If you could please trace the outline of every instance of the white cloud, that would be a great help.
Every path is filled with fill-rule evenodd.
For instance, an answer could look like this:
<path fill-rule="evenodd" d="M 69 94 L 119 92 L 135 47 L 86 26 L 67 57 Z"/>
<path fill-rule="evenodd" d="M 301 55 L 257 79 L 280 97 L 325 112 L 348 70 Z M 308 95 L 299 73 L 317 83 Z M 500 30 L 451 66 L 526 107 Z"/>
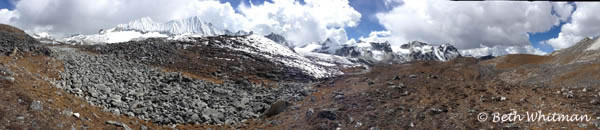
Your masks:
<path fill-rule="evenodd" d="M 571 16 L 571 22 L 563 25 L 558 37 L 549 40 L 545 42 L 545 43 L 550 45 L 556 49 L 561 49 L 569 47 L 586 37 L 594 37 L 600 35 L 600 26 L 597 25 L 600 23 L 600 15 L 597 15 L 598 12 L 600 12 L 600 3 L 583 2 L 581 3 L 576 3 L 577 8 Z"/>
<path fill-rule="evenodd" d="M 385 8 L 390 8 L 396 5 L 402 4 L 403 0 L 384 0 L 384 4 Z"/>
<path fill-rule="evenodd" d="M 406 0 L 402 5 L 395 8 L 388 12 L 379 13 L 376 15 L 382 25 L 391 32 L 390 40 L 395 44 L 403 44 L 415 40 L 421 41 L 433 44 L 451 43 L 460 49 L 478 48 L 480 44 L 487 46 L 525 46 L 530 45 L 528 32 L 543 32 L 548 31 L 551 27 L 559 24 L 560 18 L 552 13 L 553 5 L 549 2 L 518 2 L 498 1 L 476 2 L 459 2 L 435 0 Z"/>
<path fill-rule="evenodd" d="M 0 9 L 0 23 L 7 24 L 8 24 L 13 20 L 19 16 L 17 15 L 15 11 L 11 11 L 7 9 Z"/>
<path fill-rule="evenodd" d="M 266 2 L 262 5 L 239 6 L 239 8 L 249 21 L 250 29 L 260 34 L 267 34 L 272 32 L 281 34 L 289 40 L 298 44 L 303 44 L 311 42 L 319 42 L 329 38 L 339 41 L 342 43 L 347 40 L 346 33 L 343 28 L 356 26 L 360 20 L 361 14 L 352 8 L 349 4 L 347 0 L 306 0 L 304 5 L 294 0 L 274 0 L 273 3 L 269 2 Z"/>
<path fill-rule="evenodd" d="M 543 55 L 548 54 L 530 45 L 520 46 L 498 46 L 490 47 L 482 45 L 480 46 L 482 47 L 478 48 L 460 50 L 460 53 L 465 56 L 473 56 L 477 57 L 490 55 L 495 56 L 499 56 L 509 54 L 528 54 Z"/>
<path fill-rule="evenodd" d="M 224 28 L 236 28 L 243 25 L 243 16 L 236 14 L 232 7 L 227 3 L 221 3 L 217 1 L 185 0 L 154 0 L 150 2 L 141 0 L 96 0 L 92 2 L 88 1 L 74 0 L 21 0 L 16 3 L 14 12 L 18 13 L 20 17 L 11 21 L 11 24 L 31 32 L 42 31 L 49 31 L 54 34 L 59 34 L 66 35 L 78 33 L 82 33 L 86 34 L 95 33 L 100 29 L 113 27 L 118 24 L 124 23 L 147 16 L 151 17 L 155 20 L 164 22 L 169 20 L 178 19 L 194 16 L 200 16 L 210 22 L 215 23 L 215 25 Z"/>
<path fill-rule="evenodd" d="M 558 16 L 559 16 L 561 21 L 566 22 L 570 16 L 573 10 L 574 10 L 574 6 L 570 4 L 567 2 L 552 2 L 554 10 Z"/>
<path fill-rule="evenodd" d="M 362 41 L 366 41 L 368 42 L 372 41 L 377 42 L 385 41 L 389 41 L 390 35 L 391 37 L 391 32 L 389 31 L 374 31 L 370 32 L 368 37 L 362 37 L 358 38 Z"/>

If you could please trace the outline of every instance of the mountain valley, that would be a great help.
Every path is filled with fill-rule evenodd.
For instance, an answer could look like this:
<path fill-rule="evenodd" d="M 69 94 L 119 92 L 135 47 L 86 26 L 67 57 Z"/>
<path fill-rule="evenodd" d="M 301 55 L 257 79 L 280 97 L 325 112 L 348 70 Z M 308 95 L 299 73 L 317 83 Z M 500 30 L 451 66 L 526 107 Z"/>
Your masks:
<path fill-rule="evenodd" d="M 466 56 L 450 44 L 437 45 L 414 41 L 396 47 L 387 41 L 359 41 L 355 43 L 340 43 L 329 39 L 320 43 L 308 43 L 303 46 L 296 46 L 282 36 L 274 33 L 264 36 L 241 30 L 224 30 L 216 28 L 196 17 L 157 24 L 148 17 L 101 31 L 97 34 L 79 35 L 63 38 L 54 38 L 41 34 L 30 35 L 19 29 L 6 25 L 0 25 L 0 103 L 7 104 L 0 106 L 0 129 L 209 129 L 448 129 L 525 129 L 576 128 L 587 129 L 600 128 L 599 112 L 600 100 L 598 54 L 599 38 L 586 38 L 572 47 L 560 50 L 548 55 L 513 54 L 495 57 L 477 58 Z M 522 112 L 535 112 L 539 110 L 545 113 L 554 112 L 584 114 L 594 117 L 590 122 L 504 122 L 478 121 L 479 114 Z"/>

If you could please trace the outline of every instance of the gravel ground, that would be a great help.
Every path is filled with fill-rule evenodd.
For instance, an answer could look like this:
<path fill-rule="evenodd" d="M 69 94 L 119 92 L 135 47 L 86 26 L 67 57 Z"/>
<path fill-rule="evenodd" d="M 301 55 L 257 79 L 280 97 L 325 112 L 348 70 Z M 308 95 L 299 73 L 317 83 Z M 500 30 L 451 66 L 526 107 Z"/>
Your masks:
<path fill-rule="evenodd" d="M 229 80 L 222 85 L 186 77 L 178 72 L 165 72 L 160 69 L 143 64 L 136 60 L 128 61 L 119 59 L 112 55 L 95 55 L 86 53 L 73 48 L 57 46 L 51 48 L 58 58 L 64 61 L 65 70 L 61 74 L 62 80 L 54 82 L 56 86 L 85 99 L 92 104 L 103 107 L 105 111 L 109 111 L 115 114 L 120 114 L 137 117 L 144 120 L 150 120 L 155 123 L 164 124 L 198 123 L 203 124 L 229 124 L 239 122 L 251 118 L 257 118 L 276 100 L 300 101 L 312 91 L 307 83 L 300 83 L 282 82 L 274 84 L 279 87 L 267 87 L 246 83 L 235 84 Z"/>

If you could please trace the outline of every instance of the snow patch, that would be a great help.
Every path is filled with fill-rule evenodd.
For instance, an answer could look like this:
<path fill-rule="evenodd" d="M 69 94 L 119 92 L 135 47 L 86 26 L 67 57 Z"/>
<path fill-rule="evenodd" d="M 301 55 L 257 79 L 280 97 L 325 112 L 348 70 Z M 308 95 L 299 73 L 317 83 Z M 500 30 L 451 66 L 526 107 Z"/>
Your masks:
<path fill-rule="evenodd" d="M 76 44 L 92 44 L 111 43 L 116 43 L 149 38 L 164 37 L 168 37 L 167 35 L 161 34 L 157 32 L 153 32 L 143 33 L 136 31 L 118 31 L 116 32 L 107 32 L 99 34 L 89 35 L 79 35 L 63 39 L 63 42 L 67 43 Z"/>
<path fill-rule="evenodd" d="M 600 40 L 596 39 L 594 43 L 589 46 L 586 50 L 586 51 L 597 50 L 600 48 Z"/>

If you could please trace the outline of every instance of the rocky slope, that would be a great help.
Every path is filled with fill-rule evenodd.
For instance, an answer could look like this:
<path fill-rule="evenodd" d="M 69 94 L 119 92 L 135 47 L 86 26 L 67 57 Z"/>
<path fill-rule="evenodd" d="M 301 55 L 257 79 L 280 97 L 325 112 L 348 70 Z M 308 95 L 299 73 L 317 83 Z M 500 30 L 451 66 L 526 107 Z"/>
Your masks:
<path fill-rule="evenodd" d="M 294 52 L 290 49 L 274 42 L 261 36 L 253 35 L 248 36 L 223 36 L 194 38 L 184 42 L 176 40 L 160 39 L 151 39 L 114 44 L 87 46 L 86 49 L 102 54 L 115 54 L 119 57 L 132 60 L 138 60 L 147 64 L 158 65 L 202 75 L 210 75 L 219 79 L 237 79 L 252 76 L 257 76 L 276 81 L 290 79 L 297 81 L 308 81 L 335 76 L 342 72 L 334 68 L 318 64 Z"/>
<path fill-rule="evenodd" d="M 0 54 L 3 55 L 10 55 L 16 53 L 20 51 L 33 52 L 36 54 L 50 55 L 50 51 L 45 47 L 38 41 L 27 34 L 23 31 L 17 28 L 8 25 L 2 24 L 0 24 Z"/>
<path fill-rule="evenodd" d="M 461 57 L 447 62 L 427 61 L 419 61 L 403 64 L 381 65 L 374 66 L 369 73 L 346 75 L 323 81 L 316 87 L 319 91 L 312 94 L 303 101 L 297 103 L 301 107 L 287 111 L 265 121 L 249 122 L 245 129 L 554 129 L 558 128 L 575 129 L 595 129 L 600 127 L 600 121 L 596 117 L 600 115 L 598 108 L 600 108 L 598 97 L 600 90 L 597 86 L 591 86 L 579 88 L 557 88 L 523 85 L 516 83 L 504 82 L 497 77 L 502 71 L 480 63 L 477 59 Z M 495 112 L 502 114 L 509 114 L 513 111 L 517 114 L 534 113 L 539 111 L 545 114 L 550 114 L 554 112 L 561 114 L 585 114 L 592 118 L 588 121 L 534 121 L 530 122 L 522 121 L 493 121 L 492 116 Z M 486 120 L 480 120 L 482 113 L 487 115 Z"/>
<path fill-rule="evenodd" d="M 184 76 L 179 72 L 164 72 L 160 69 L 143 64 L 136 60 L 122 60 L 110 54 L 104 55 L 93 55 L 78 51 L 72 48 L 52 47 L 60 60 L 64 61 L 65 70 L 61 74 L 62 80 L 56 82 L 56 86 L 85 99 L 91 104 L 103 107 L 105 111 L 111 112 L 117 115 L 121 114 L 146 120 L 161 124 L 181 124 L 196 123 L 219 124 L 225 123 L 229 124 L 252 118 L 256 118 L 269 107 L 271 103 L 278 99 L 291 101 L 304 99 L 300 94 L 304 92 L 305 84 L 299 84 L 280 82 L 274 85 L 279 87 L 270 89 L 260 85 L 246 84 L 237 84 L 229 82 L 217 84 Z"/>
<path fill-rule="evenodd" d="M 582 40 L 575 44 L 575 45 L 568 48 L 562 49 L 554 52 L 549 55 L 550 56 L 554 57 L 553 63 L 558 64 L 562 64 L 585 63 L 600 63 L 600 59 L 596 58 L 600 56 L 600 42 L 599 37 L 593 38 L 594 39 L 590 38 L 587 37 Z"/>
<path fill-rule="evenodd" d="M 568 87 L 572 88 L 591 87 L 600 85 L 600 74 L 595 72 L 600 71 L 599 59 L 598 56 L 600 51 L 595 48 L 598 38 L 592 39 L 586 38 L 571 47 L 556 51 L 548 55 L 542 56 L 521 54 L 501 56 L 484 62 L 482 63 L 494 66 L 498 69 L 503 70 L 503 73 L 499 74 L 501 79 L 507 82 L 514 83 L 519 83 L 547 87 Z"/>

